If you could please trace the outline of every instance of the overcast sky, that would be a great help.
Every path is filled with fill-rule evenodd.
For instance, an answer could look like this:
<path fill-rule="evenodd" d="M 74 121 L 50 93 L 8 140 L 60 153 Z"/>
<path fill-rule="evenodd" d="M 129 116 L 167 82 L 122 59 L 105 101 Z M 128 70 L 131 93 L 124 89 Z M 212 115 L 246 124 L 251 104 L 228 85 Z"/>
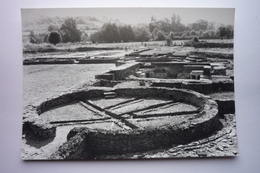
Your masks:
<path fill-rule="evenodd" d="M 230 8 L 63 8 L 65 9 L 59 8 L 61 9 L 22 9 L 22 20 L 26 21 L 42 16 L 57 16 L 61 17 L 74 16 L 90 16 L 95 17 L 102 20 L 104 16 L 105 17 L 115 19 L 119 19 L 123 23 L 129 24 L 146 23 L 150 23 L 151 16 L 155 16 L 157 19 L 170 18 L 173 13 L 180 15 L 182 23 L 186 24 L 195 22 L 200 19 L 203 19 L 212 22 L 221 23 L 226 25 L 229 24 L 234 25 L 234 14 L 235 10 Z"/>

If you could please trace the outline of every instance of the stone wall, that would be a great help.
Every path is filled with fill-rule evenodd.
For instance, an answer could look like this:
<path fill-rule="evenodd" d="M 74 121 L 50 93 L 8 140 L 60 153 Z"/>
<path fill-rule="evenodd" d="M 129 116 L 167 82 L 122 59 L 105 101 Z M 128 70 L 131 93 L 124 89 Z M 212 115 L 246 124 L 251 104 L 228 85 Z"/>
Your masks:
<path fill-rule="evenodd" d="M 51 109 L 59 106 L 64 105 L 77 101 L 83 100 L 86 98 L 90 98 L 103 96 L 103 90 L 91 90 L 90 92 L 86 91 L 81 91 L 70 93 L 65 94 L 58 97 L 52 98 L 44 102 L 37 106 L 30 106 L 26 108 L 29 110 L 25 110 L 25 114 L 24 115 L 25 119 L 23 121 L 23 128 L 30 129 L 34 134 L 40 138 L 45 139 L 47 139 L 56 135 L 56 126 L 43 121 L 40 117 L 40 114 Z"/>
<path fill-rule="evenodd" d="M 191 90 L 205 94 L 208 94 L 213 93 L 213 87 L 212 82 L 208 81 L 207 82 L 203 81 L 183 81 L 181 85 L 182 90 L 183 89 L 187 89 Z"/>
<path fill-rule="evenodd" d="M 162 125 L 151 128 L 127 130 L 109 131 L 99 129 L 75 128 L 68 133 L 68 141 L 57 150 L 51 157 L 51 159 L 66 159 L 77 158 L 92 159 L 99 156 L 99 155 L 120 154 L 135 152 L 139 152 L 170 147 L 174 144 L 186 143 L 197 139 L 205 137 L 214 131 L 215 131 L 219 124 L 218 117 L 218 107 L 216 102 L 205 97 L 204 95 L 191 91 L 173 89 L 157 88 L 140 88 L 136 89 L 126 88 L 124 89 L 118 89 L 115 91 L 118 96 L 133 96 L 146 97 L 157 96 L 165 98 L 169 98 L 176 101 L 181 101 L 192 104 L 201 108 L 201 111 L 189 121 L 185 121 L 181 123 L 177 124 L 174 122 L 166 125 Z M 95 94 L 90 92 L 87 96 L 100 95 L 101 90 L 96 90 Z"/>
<path fill-rule="evenodd" d="M 102 73 L 104 74 L 96 75 L 95 74 L 95 79 L 106 80 L 114 80 L 115 76 L 114 78 L 114 74 L 110 73 Z"/>
<path fill-rule="evenodd" d="M 217 92 L 230 91 L 234 92 L 234 82 L 229 76 L 217 75 L 212 75 L 213 89 L 213 91 Z"/>
<path fill-rule="evenodd" d="M 203 62 L 199 63 L 185 62 L 155 62 L 151 65 L 158 69 L 165 69 L 167 73 L 167 77 L 170 78 L 178 78 L 178 75 L 182 73 L 189 73 L 193 70 L 202 69 L 203 71 L 203 67 L 207 65 L 211 65 L 209 63 L 205 63 Z"/>
<path fill-rule="evenodd" d="M 178 80 L 170 82 L 168 81 L 164 81 L 166 82 L 161 81 L 157 82 L 157 81 L 152 83 L 152 86 L 155 87 L 167 87 L 172 88 L 187 89 L 191 90 L 205 94 L 208 94 L 213 93 L 213 85 L 211 81 L 209 80 L 193 80 L 189 79 L 187 80 L 183 79 L 183 80 L 178 79 Z"/>
<path fill-rule="evenodd" d="M 75 58 L 69 57 L 71 58 L 57 58 L 54 57 L 50 58 L 36 58 L 26 59 L 23 61 L 23 65 L 29 65 L 46 64 L 89 64 L 106 63 L 116 63 L 117 59 L 89 59 Z"/>
<path fill-rule="evenodd" d="M 167 76 L 167 77 L 172 78 L 176 78 L 178 77 L 178 73 L 182 73 L 184 68 L 184 65 L 188 63 L 179 62 L 178 64 L 177 62 L 171 63 L 161 63 L 157 62 L 159 63 L 152 63 L 152 67 L 153 66 L 156 68 L 161 69 L 159 68 L 164 68 L 166 70 Z"/>
<path fill-rule="evenodd" d="M 115 80 L 121 80 L 128 76 L 133 74 L 140 68 L 140 64 L 138 63 L 128 63 L 130 64 L 125 64 L 117 67 L 111 70 L 110 73 L 114 74 Z"/>
<path fill-rule="evenodd" d="M 193 124 L 188 127 L 187 125 L 173 126 L 165 126 L 157 128 L 143 130 L 139 129 L 131 131 L 119 131 L 115 132 L 100 130 L 96 129 L 96 130 L 85 128 L 75 128 L 69 132 L 75 134 L 75 136 L 69 137 L 67 142 L 63 146 L 52 155 L 51 159 L 68 159 L 75 158 L 92 159 L 97 157 L 100 155 L 113 155 L 147 151 L 157 149 L 167 148 L 177 144 L 182 144 L 190 142 L 197 139 L 203 138 L 209 135 L 218 128 L 219 124 L 218 117 L 214 116 L 206 121 L 197 124 Z M 80 152 L 73 150 L 79 146 L 85 147 L 85 149 L 79 148 Z M 79 139 L 83 139 L 80 144 L 75 143 L 75 139 Z M 64 155 L 65 151 L 68 151 L 69 154 Z M 67 136 L 71 136 L 70 134 Z"/>
<path fill-rule="evenodd" d="M 103 74 L 100 75 L 96 75 L 95 78 L 97 79 L 114 80 L 122 80 L 126 77 L 128 77 L 128 76 L 133 74 L 140 68 L 140 64 L 138 63 L 126 63 L 128 64 L 124 64 L 116 67 Z"/>
<path fill-rule="evenodd" d="M 219 109 L 219 114 L 222 118 L 224 114 L 234 114 L 235 112 L 235 100 L 233 99 L 215 99 L 216 103 L 217 102 Z"/>

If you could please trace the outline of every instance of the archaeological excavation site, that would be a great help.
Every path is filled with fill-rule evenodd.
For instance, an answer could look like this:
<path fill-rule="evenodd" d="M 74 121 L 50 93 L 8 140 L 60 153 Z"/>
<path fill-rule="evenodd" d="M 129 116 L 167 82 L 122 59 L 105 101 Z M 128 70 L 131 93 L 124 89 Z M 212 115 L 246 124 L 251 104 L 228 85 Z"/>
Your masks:
<path fill-rule="evenodd" d="M 186 25 L 168 20 L 162 21 L 152 17 L 152 21 L 144 28 L 128 25 L 122 26 L 116 23 L 108 23 L 104 24 L 95 18 L 79 18 L 47 18 L 57 22 L 48 27 L 47 42 L 41 43 L 38 38 L 45 35 L 36 32 L 27 32 L 36 25 L 24 24 L 23 75 L 23 118 L 22 147 L 21 156 L 23 160 L 100 160 L 123 159 L 165 159 L 195 157 L 230 157 L 238 155 L 234 92 L 235 88 L 234 63 L 233 25 L 213 25 L 206 21 L 200 20 L 190 25 Z M 66 35 L 66 27 L 75 29 L 73 34 L 80 34 L 78 40 L 69 40 L 70 34 Z M 146 33 L 147 37 L 138 38 L 140 32 Z M 125 38 L 129 33 L 133 33 L 133 40 L 129 38 Z M 168 22 L 171 27 L 165 29 L 163 24 Z M 64 20 L 60 28 L 55 25 Z M 114 34 L 120 34 L 121 40 L 113 40 L 120 37 Z M 171 20 L 179 18 L 174 14 Z M 42 27 L 47 25 L 39 25 L 40 21 L 36 24 Z M 113 28 L 117 28 L 116 32 L 112 32 Z M 201 25 L 207 23 L 207 28 Z M 74 35 L 73 39 L 78 38 Z"/>
<path fill-rule="evenodd" d="M 96 159 L 135 158 L 158 158 L 162 155 L 167 158 L 188 156 L 192 157 L 209 156 L 215 156 L 216 152 L 229 156 L 235 155 L 237 151 L 235 147 L 236 143 L 234 124 L 233 125 L 235 109 L 233 76 L 228 76 L 226 70 L 227 64 L 208 61 L 205 55 L 188 55 L 181 57 L 170 57 L 168 53 L 161 56 L 165 59 L 154 58 L 152 62 L 147 57 L 136 60 L 131 59 L 131 54 L 126 57 L 131 60 L 117 62 L 115 66 L 104 72 L 96 75 L 91 84 L 45 100 L 37 105 L 26 107 L 24 123 L 24 131 L 31 134 L 38 143 L 58 137 L 63 129 L 67 132 L 65 142 L 59 146 L 47 157 L 51 159 Z M 227 141 L 225 145 L 218 144 L 218 140 Z"/>

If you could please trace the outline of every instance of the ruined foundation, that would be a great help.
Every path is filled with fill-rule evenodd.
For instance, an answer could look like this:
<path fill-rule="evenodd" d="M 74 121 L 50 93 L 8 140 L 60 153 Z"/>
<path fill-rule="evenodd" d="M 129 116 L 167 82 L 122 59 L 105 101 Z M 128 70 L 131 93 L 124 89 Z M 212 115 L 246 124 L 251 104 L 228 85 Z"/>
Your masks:
<path fill-rule="evenodd" d="M 190 104 L 197 107 L 199 111 L 190 112 L 191 116 L 185 116 L 185 111 L 173 116 L 178 116 L 183 115 L 176 121 L 169 122 L 162 124 L 152 124 L 144 127 L 140 126 L 136 126 L 132 119 L 126 116 L 113 113 L 108 109 L 93 105 L 94 108 L 107 114 L 112 118 L 118 120 L 129 127 L 128 129 L 123 129 L 112 131 L 101 129 L 90 129 L 86 127 L 76 128 L 72 129 L 68 135 L 67 140 L 56 152 L 52 154 L 51 159 L 71 159 L 75 158 L 82 159 L 92 159 L 102 155 L 126 154 L 127 153 L 139 152 L 171 147 L 173 145 L 186 143 L 208 136 L 217 129 L 219 124 L 218 113 L 218 106 L 215 101 L 197 92 L 180 89 L 152 88 L 122 88 L 124 89 L 109 90 L 93 89 L 85 91 L 80 91 L 63 95 L 44 102 L 38 106 L 35 107 L 35 111 L 30 111 L 30 115 L 33 112 L 38 115 L 34 115 L 35 119 L 25 120 L 25 123 L 33 129 L 34 133 L 41 136 L 44 131 L 50 132 L 49 136 L 55 135 L 55 130 L 56 124 L 47 124 L 43 129 L 41 125 L 47 123 L 41 121 L 41 114 L 55 107 L 68 104 L 77 101 L 85 101 L 92 98 L 103 97 L 106 92 L 114 92 L 117 97 L 133 97 L 146 98 L 147 96 L 152 97 L 156 97 L 168 99 L 174 102 L 181 102 Z M 165 115 L 159 115 L 159 118 L 168 117 Z M 38 124 L 38 128 L 33 127 Z"/>

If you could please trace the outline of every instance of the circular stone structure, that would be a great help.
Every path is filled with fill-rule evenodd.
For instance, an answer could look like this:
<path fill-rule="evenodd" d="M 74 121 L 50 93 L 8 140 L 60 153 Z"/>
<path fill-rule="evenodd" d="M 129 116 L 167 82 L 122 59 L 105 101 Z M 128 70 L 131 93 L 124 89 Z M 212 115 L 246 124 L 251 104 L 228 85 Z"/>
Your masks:
<path fill-rule="evenodd" d="M 202 94 L 193 91 L 181 89 L 156 88 L 132 88 L 108 89 L 92 89 L 70 93 L 46 101 L 37 106 L 33 107 L 27 112 L 32 118 L 26 119 L 24 123 L 36 134 L 42 138 L 47 138 L 55 135 L 57 126 L 71 125 L 77 123 L 81 125 L 72 129 L 67 136 L 67 140 L 57 151 L 53 153 L 50 159 L 91 159 L 98 158 L 103 155 L 115 155 L 138 152 L 142 152 L 152 150 L 171 147 L 173 145 L 186 143 L 206 137 L 216 130 L 219 124 L 218 111 L 218 107 L 216 102 Z"/>

